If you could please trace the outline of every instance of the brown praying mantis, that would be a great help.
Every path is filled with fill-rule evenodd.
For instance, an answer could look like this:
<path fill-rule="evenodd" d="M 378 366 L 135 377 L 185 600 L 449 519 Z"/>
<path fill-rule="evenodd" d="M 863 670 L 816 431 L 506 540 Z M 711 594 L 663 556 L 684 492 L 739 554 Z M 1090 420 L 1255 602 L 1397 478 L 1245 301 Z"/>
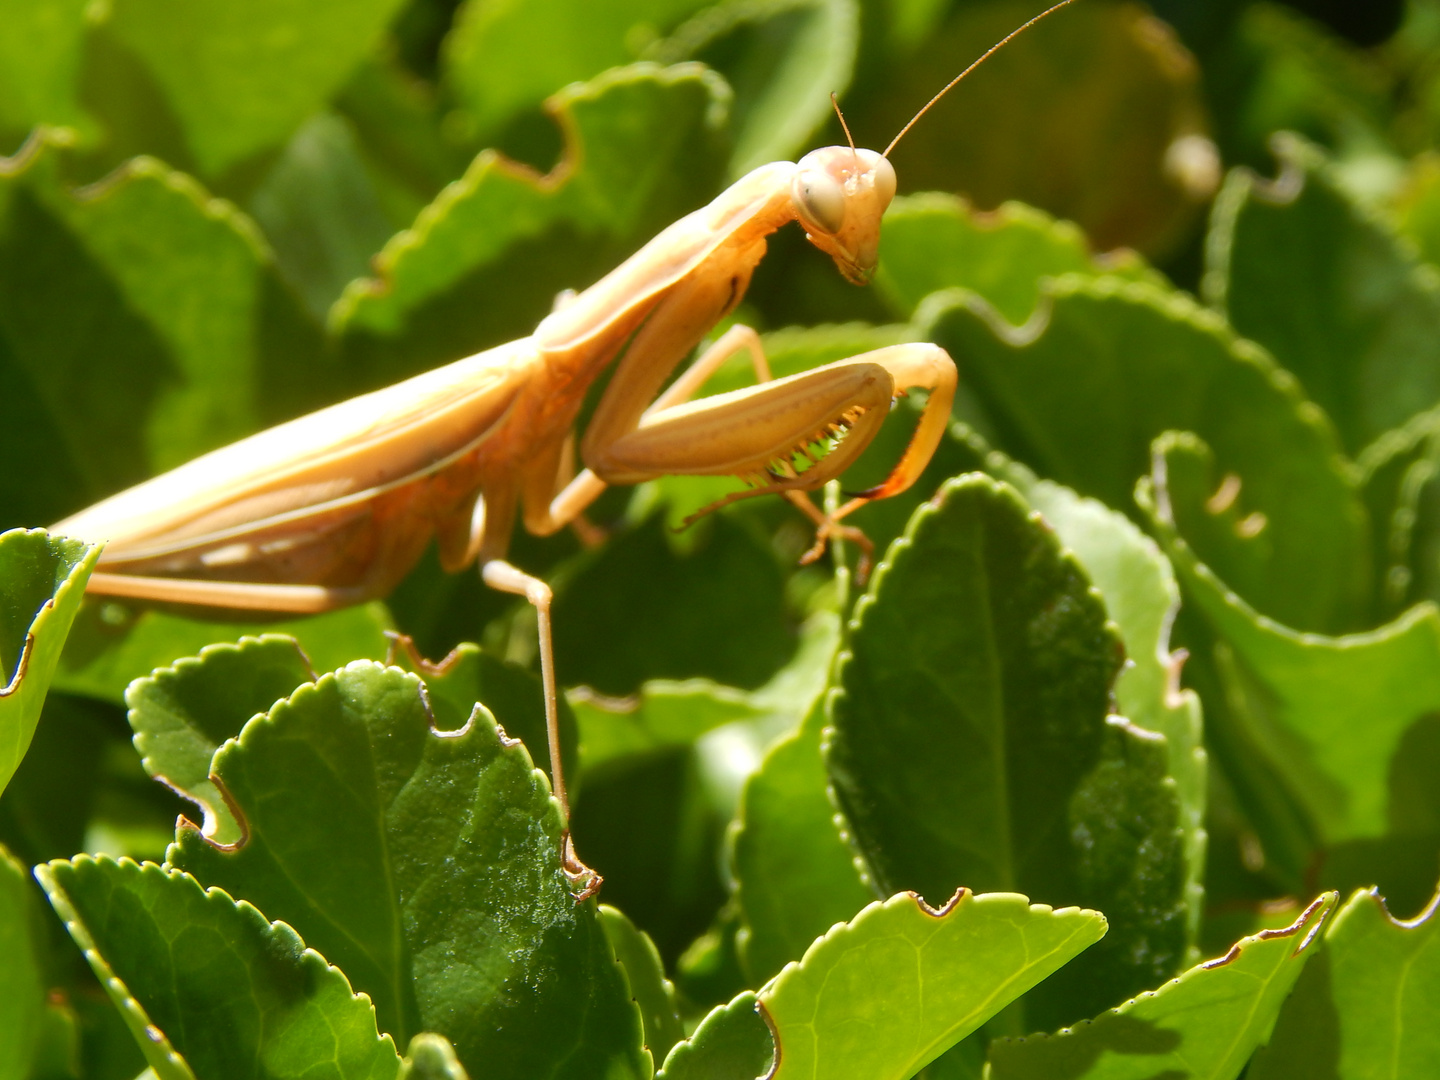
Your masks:
<path fill-rule="evenodd" d="M 952 359 L 935 344 L 897 344 L 781 379 L 771 379 L 758 334 L 739 324 L 728 329 L 662 392 L 671 371 L 740 303 L 772 232 L 794 219 L 850 282 L 865 285 L 877 265 L 881 217 L 897 190 L 889 153 L 920 116 L 996 49 L 1072 0 L 1062 0 L 1005 37 L 955 78 L 879 153 L 850 145 L 827 147 L 749 172 L 707 205 L 672 224 L 602 280 L 557 307 L 529 336 L 255 434 L 98 503 L 52 526 L 55 532 L 106 544 L 86 592 L 162 603 L 283 613 L 316 613 L 387 595 L 435 539 L 443 569 L 454 573 L 476 561 L 487 586 L 525 597 L 536 609 L 553 789 L 566 824 L 562 861 L 580 900 L 596 893 L 601 878 L 577 859 L 568 833 L 569 805 L 560 760 L 549 586 L 505 560 L 516 514 L 530 532 L 546 536 L 573 522 L 609 485 L 638 483 L 669 474 L 735 476 L 750 485 L 711 506 L 769 492 L 784 495 L 813 520 L 817 531 L 814 557 L 830 537 L 865 538 L 842 520 L 870 500 L 899 494 L 916 482 L 945 432 L 958 376 Z M 824 514 L 806 497 L 850 466 L 875 436 L 896 396 L 911 389 L 929 392 L 917 428 L 899 461 L 881 483 Z M 743 350 L 751 357 L 758 385 L 692 401 L 723 361 Z M 611 363 L 618 365 L 578 443 L 584 469 L 575 474 L 575 421 L 589 386 Z"/>

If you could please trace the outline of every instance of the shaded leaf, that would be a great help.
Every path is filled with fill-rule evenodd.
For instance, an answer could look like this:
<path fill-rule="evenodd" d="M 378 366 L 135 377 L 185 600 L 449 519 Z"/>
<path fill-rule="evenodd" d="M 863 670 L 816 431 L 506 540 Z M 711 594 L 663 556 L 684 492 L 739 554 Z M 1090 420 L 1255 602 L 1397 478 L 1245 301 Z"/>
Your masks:
<path fill-rule="evenodd" d="M 46 1004 L 46 989 L 42 969 L 43 928 L 36 915 L 30 881 L 24 867 L 0 844 L 0 1077 L 4 1080 L 27 1080 L 39 1047 L 42 1020 Z"/>
<path fill-rule="evenodd" d="M 757 688 L 783 666 L 795 647 L 783 610 L 783 570 L 765 537 L 746 525 L 739 514 L 719 514 L 699 526 L 708 532 L 686 555 L 677 554 L 669 544 L 656 515 L 602 547 L 583 553 L 555 583 L 554 632 L 557 668 L 567 683 L 584 683 L 607 695 L 629 695 L 648 679 L 704 677 L 745 689 Z"/>
<path fill-rule="evenodd" d="M 1392 917 L 1377 890 L 1358 890 L 1337 913 L 1325 932 L 1324 951 L 1308 966 L 1282 1012 L 1272 1040 L 1257 1055 L 1247 1075 L 1252 1080 L 1272 1080 L 1329 1075 L 1348 1080 L 1394 1080 L 1432 1075 L 1440 1069 L 1440 1037 L 1432 1021 L 1440 1004 L 1440 940 L 1437 936 L 1436 900 L 1413 920 L 1403 922 Z"/>
<path fill-rule="evenodd" d="M 5 680 L 0 687 L 0 792 L 6 787 L 29 746 L 67 636 L 81 602 L 86 582 L 100 554 L 100 547 L 37 530 L 16 530 L 0 533 L 0 679 Z"/>
<path fill-rule="evenodd" d="M 624 969 L 632 998 L 639 1007 L 644 1024 L 645 1045 L 655 1062 L 663 1062 L 672 1047 L 685 1036 L 678 1013 L 674 986 L 665 976 L 662 962 L 654 943 L 619 910 L 602 904 L 599 909 L 600 921 L 612 949 Z"/>
<path fill-rule="evenodd" d="M 1071 222 L 1057 220 L 1043 212 L 1020 202 L 1007 202 L 990 212 L 976 211 L 961 197 L 936 192 L 897 197 L 883 220 L 880 263 L 874 283 L 899 317 L 909 318 L 926 295 L 947 288 L 967 288 L 982 297 L 1007 321 L 1017 325 L 1026 321 L 1040 301 L 1040 279 L 1071 273 L 1093 275 L 1109 274 L 1160 285 L 1164 280 L 1134 253 L 1122 250 L 1098 257 L 1092 254 L 1083 232 Z"/>
<path fill-rule="evenodd" d="M 770 1029 L 758 1012 L 756 993 L 746 990 L 727 1004 L 716 1007 L 704 1018 L 691 1036 L 677 1043 L 665 1060 L 655 1080 L 751 1080 L 772 1075 L 775 1047 Z"/>
<path fill-rule="evenodd" d="M 577 0 L 541 0 L 522 3 L 500 2 L 464 4 L 442 49 L 446 80 L 465 111 L 461 118 L 469 138 L 492 141 L 517 114 L 536 108 L 545 98 L 571 83 L 592 79 L 603 71 L 638 60 L 636 41 L 647 44 L 704 5 L 706 0 L 619 0 L 601 5 Z"/>
<path fill-rule="evenodd" d="M 587 773 L 633 756 L 692 745 L 700 736 L 724 724 L 764 716 L 764 711 L 752 701 L 752 695 L 706 680 L 694 679 L 683 681 L 654 680 L 644 683 L 637 694 L 622 699 L 606 698 L 583 687 L 569 693 L 569 703 L 577 719 L 580 736 L 580 760 Z"/>
<path fill-rule="evenodd" d="M 1131 512 L 1133 482 L 1149 469 L 1150 441 L 1167 429 L 1196 431 L 1213 446 L 1221 468 L 1236 477 L 1253 532 L 1220 550 L 1208 542 L 1200 553 L 1257 609 L 1305 630 L 1334 630 L 1354 625 L 1368 604 L 1367 522 L 1332 430 L 1317 409 L 1301 397 L 1293 381 L 1256 347 L 1234 337 L 1214 316 L 1184 299 L 1137 283 L 1069 277 L 1041 287 L 1048 300 L 1024 327 L 1013 328 L 974 295 L 935 296 L 918 318 L 924 332 L 949 351 L 996 429 L 998 447 L 1050 478 L 1123 511 Z"/>
<path fill-rule="evenodd" d="M 1334 167 L 1317 148 L 1291 136 L 1274 141 L 1281 172 L 1276 181 L 1263 181 L 1245 169 L 1233 172 L 1217 202 L 1207 247 L 1205 298 L 1227 316 L 1237 332 L 1267 348 L 1331 417 L 1349 453 L 1356 454 L 1380 436 L 1440 401 L 1440 272 L 1422 264 L 1391 229 L 1342 190 Z"/>
<path fill-rule="evenodd" d="M 1389 782 L 1402 738 L 1417 720 L 1440 709 L 1440 616 L 1432 605 L 1420 605 L 1376 631 L 1331 638 L 1301 633 L 1262 616 L 1232 592 L 1214 570 L 1199 560 L 1187 539 L 1208 514 L 1222 527 L 1233 519 L 1234 507 L 1216 516 L 1205 504 L 1215 486 L 1213 462 L 1205 445 L 1192 436 L 1169 436 L 1156 442 L 1155 475 L 1137 486 L 1137 493 L 1198 609 L 1233 649 L 1251 737 L 1285 781 L 1292 797 L 1306 809 L 1320 837 L 1330 843 L 1382 835 L 1407 823 L 1394 820 Z"/>
<path fill-rule="evenodd" d="M 1101 250 L 1125 245 L 1160 254 L 1175 244 L 1218 179 L 1218 158 L 1205 136 L 1206 122 L 1198 91 L 1198 67 L 1171 31 L 1137 6 L 1075 5 L 1016 39 L 967 79 L 962 99 L 932 112 L 896 147 L 893 157 L 902 190 L 962 191 L 983 209 L 1016 198 L 1078 223 Z M 890 136 L 962 68 L 1038 11 L 1033 3 L 953 5 L 910 43 L 892 50 L 882 89 L 850 107 L 851 130 Z"/>
<path fill-rule="evenodd" d="M 250 200 L 250 209 L 274 250 L 278 271 L 303 299 L 311 316 L 320 324 L 349 281 L 368 274 L 370 257 L 380 250 L 393 231 L 359 150 L 354 132 L 345 120 L 329 112 L 317 114 L 299 128 Z"/>
<path fill-rule="evenodd" d="M 244 435 L 313 401 L 317 339 L 276 277 L 269 253 L 253 223 L 226 201 L 213 198 L 190 178 L 146 157 L 133 159 L 96 184 L 76 190 L 63 181 L 57 153 L 41 140 L 13 167 L 0 173 L 0 373 L 14 392 L 5 396 L 0 439 L 0 503 L 6 523 L 44 523 Z M 53 445 L 55 452 L 36 456 L 39 445 Z"/>
<path fill-rule="evenodd" d="M 268 1075 L 280 1077 L 329 1077 L 383 1080 L 396 1075 L 400 1061 L 390 1037 L 377 1033 L 374 1010 L 364 996 L 354 994 L 343 973 L 306 946 L 288 925 L 268 921 L 256 908 L 217 889 L 204 890 L 191 875 L 150 864 L 80 856 L 44 864 L 35 871 L 57 911 L 126 1021 L 159 1080 L 244 1078 L 253 1075 L 253 1061 L 265 1061 Z"/>
<path fill-rule="evenodd" d="M 161 0 L 119 0 L 111 13 L 108 30 L 145 64 L 183 128 L 190 149 L 204 174 L 213 176 L 264 149 L 282 142 L 341 85 L 352 69 L 373 46 L 401 0 L 364 0 L 348 3 L 310 3 L 298 6 L 285 0 L 261 0 L 240 10 L 214 4 L 176 11 Z"/>
<path fill-rule="evenodd" d="M 776 1078 L 827 1076 L 904 1080 L 1105 934 L 1105 918 L 1096 912 L 1070 908 L 1057 911 L 1008 892 L 978 896 L 962 889 L 942 910 L 929 909 L 912 893 L 872 904 L 848 923 L 835 927 L 809 949 L 801 962 L 787 967 L 759 992 L 759 1001 L 769 1016 L 777 1048 Z"/>
<path fill-rule="evenodd" d="M 491 715 L 478 706 L 461 731 L 436 731 L 417 676 L 362 660 L 296 690 L 217 752 L 211 769 L 246 822 L 247 837 L 232 850 L 216 847 L 183 822 L 168 856 L 174 864 L 263 906 L 327 950 L 374 1001 L 381 1028 L 403 1039 L 426 1029 L 446 1035 L 471 1073 L 502 1067 L 519 1075 L 553 1068 L 556 1061 L 626 1075 L 644 1075 L 640 1019 L 591 904 L 577 905 L 560 866 L 562 820 L 546 785 L 521 744 L 503 739 Z"/>
<path fill-rule="evenodd" d="M 1124 656 L 1117 636 L 1082 569 L 1011 488 L 981 475 L 952 480 L 913 519 L 905 537 L 893 544 L 852 621 L 850 651 L 838 664 L 826 758 L 839 802 L 881 891 L 911 888 L 930 898 L 965 884 L 984 890 L 1021 890 L 1058 905 L 1085 904 L 1114 913 L 1111 939 L 1025 1002 L 1028 1023 L 1053 1026 L 1082 1014 L 1087 1004 L 1120 1001 L 1174 972 L 1183 960 L 1189 924 L 1178 804 L 1164 738 L 1107 715 L 1110 689 Z"/>
<path fill-rule="evenodd" d="M 841 835 L 835 807 L 827 794 L 828 779 L 821 755 L 821 734 L 825 721 L 823 705 L 818 703 L 798 731 L 775 745 L 745 786 L 733 842 L 735 893 L 744 923 L 738 938 L 739 955 L 753 985 L 773 976 L 788 962 L 799 959 L 812 942 L 834 924 L 851 918 L 875 896 L 856 864 L 855 854 Z"/>
<path fill-rule="evenodd" d="M 1373 526 L 1373 556 L 1377 582 L 1377 615 L 1390 619 L 1421 598 L 1440 600 L 1440 531 L 1436 527 L 1436 479 L 1440 472 L 1440 412 L 1432 411 L 1418 415 L 1402 427 L 1382 435 L 1361 454 L 1357 462 L 1363 495 Z"/>
<path fill-rule="evenodd" d="M 809 149 L 811 136 L 831 118 L 830 93 L 843 95 L 850 82 L 858 46 L 860 6 L 855 0 L 724 0 L 704 9 L 646 51 L 646 58 L 668 63 L 696 59 L 719 71 L 735 90 L 734 122 L 735 142 L 728 171 L 732 179 L 773 161 L 794 159 Z"/>
<path fill-rule="evenodd" d="M 276 633 L 294 639 L 315 671 L 334 670 L 356 658 L 383 659 L 390 648 L 386 632 L 393 625 L 385 605 L 377 601 L 320 615 L 275 622 L 221 623 L 187 618 L 158 611 L 136 611 L 119 602 L 106 600 L 87 605 L 80 613 L 57 672 L 56 685 L 64 691 L 121 703 L 131 682 L 186 657 L 198 655 L 207 645 L 237 641 L 242 638 Z"/>
<path fill-rule="evenodd" d="M 545 177 L 487 150 L 421 214 L 412 228 L 395 236 L 374 260 L 375 276 L 352 283 L 330 313 L 331 331 L 342 338 L 348 362 L 377 385 L 504 341 L 529 335 L 563 289 L 589 286 L 654 234 L 712 194 L 719 169 L 717 146 L 728 103 L 728 88 L 710 71 L 692 63 L 667 69 L 645 64 L 608 73 L 557 93 L 549 105 L 567 140 L 563 160 Z"/>
<path fill-rule="evenodd" d="M 996 1080 L 1150 1080 L 1162 1076 L 1189 1077 L 1195 1080 L 1235 1080 L 1256 1048 L 1268 1040 L 1280 1009 L 1310 957 L 1320 950 L 1313 946 L 1338 897 L 1331 892 L 1317 899 L 1292 926 L 1241 939 L 1226 956 L 1195 967 L 1157 989 L 1087 1022 L 1055 1034 L 1000 1040 L 991 1045 L 989 1075 Z"/>

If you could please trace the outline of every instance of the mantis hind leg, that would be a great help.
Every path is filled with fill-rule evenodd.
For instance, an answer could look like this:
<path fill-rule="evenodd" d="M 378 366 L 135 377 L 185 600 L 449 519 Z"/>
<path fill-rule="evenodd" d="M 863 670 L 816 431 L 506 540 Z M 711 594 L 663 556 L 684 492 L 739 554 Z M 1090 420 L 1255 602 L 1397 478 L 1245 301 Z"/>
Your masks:
<path fill-rule="evenodd" d="M 524 596 L 536 609 L 549 757 L 554 791 L 565 822 L 562 844 L 563 867 L 572 887 L 579 889 L 575 896 L 577 904 L 599 892 L 603 878 L 577 858 L 569 829 L 570 809 L 560 749 L 560 736 L 558 720 L 558 702 L 550 612 L 553 595 L 547 584 L 501 559 L 491 559 L 481 564 L 481 578 L 490 587 L 500 591 Z"/>

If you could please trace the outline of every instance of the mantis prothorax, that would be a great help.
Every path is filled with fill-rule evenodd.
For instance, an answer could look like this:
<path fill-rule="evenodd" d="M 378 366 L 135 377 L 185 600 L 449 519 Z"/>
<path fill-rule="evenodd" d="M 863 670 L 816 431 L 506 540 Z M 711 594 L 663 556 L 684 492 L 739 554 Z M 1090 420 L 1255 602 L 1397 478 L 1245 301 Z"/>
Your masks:
<path fill-rule="evenodd" d="M 478 560 L 482 580 L 495 589 L 524 596 L 536 608 L 553 788 L 567 825 L 562 857 L 580 900 L 595 893 L 601 878 L 577 859 L 568 835 L 569 805 L 560 761 L 549 586 L 505 560 L 516 513 L 530 532 L 549 535 L 572 521 L 611 484 L 634 484 L 669 474 L 737 476 L 751 485 L 724 500 L 769 493 L 784 494 L 816 523 L 818 553 L 828 536 L 860 534 L 840 522 L 866 502 L 906 491 L 922 473 L 945 430 L 958 373 L 949 355 L 931 343 L 892 346 L 772 381 L 757 334 L 741 325 L 730 328 L 662 393 L 671 372 L 742 299 L 771 232 L 794 219 L 851 283 L 866 284 L 876 267 L 881 217 L 896 191 L 896 176 L 887 156 L 909 124 L 883 153 L 837 145 L 755 169 L 705 206 L 668 227 L 618 268 L 545 318 L 532 335 L 261 432 L 113 496 L 52 526 L 57 533 L 106 543 L 88 593 L 199 607 L 313 614 L 388 594 L 435 538 L 443 568 L 453 573 Z M 804 495 L 842 473 L 871 442 L 897 394 L 913 388 L 930 392 L 917 428 L 902 457 L 882 483 L 825 514 Z M 690 400 L 725 359 L 748 350 L 759 385 L 698 400 Z M 619 361 L 578 445 L 585 468 L 575 476 L 573 426 L 587 390 L 602 370 Z M 993 48 L 953 80 L 930 105 L 991 54 Z M 998 44 L 1071 1 L 1063 0 Z"/>

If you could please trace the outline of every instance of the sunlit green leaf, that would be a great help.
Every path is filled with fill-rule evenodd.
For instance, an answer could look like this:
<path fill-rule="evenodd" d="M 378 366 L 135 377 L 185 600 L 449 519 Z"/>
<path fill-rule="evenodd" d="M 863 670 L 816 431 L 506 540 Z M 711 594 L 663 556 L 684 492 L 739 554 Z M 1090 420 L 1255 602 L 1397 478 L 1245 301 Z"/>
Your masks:
<path fill-rule="evenodd" d="M 1431 1020 L 1440 1006 L 1440 943 L 1435 900 L 1412 921 L 1397 921 L 1375 889 L 1357 891 L 1340 909 L 1325 932 L 1324 950 L 1309 964 L 1284 1008 L 1269 1046 L 1259 1052 L 1247 1076 L 1253 1080 L 1293 1080 L 1326 1075 L 1348 1080 L 1399 1080 L 1430 1075 L 1440 1069 L 1440 1036 Z"/>
<path fill-rule="evenodd" d="M 246 837 L 231 850 L 212 845 L 193 827 L 182 826 L 168 858 L 204 881 L 245 897 L 321 946 L 374 1001 L 381 1028 L 403 1040 L 425 1029 L 445 1034 L 472 1075 L 499 1066 L 526 1075 L 565 1060 L 626 1077 L 645 1074 L 640 1019 L 591 903 L 577 905 L 561 867 L 561 823 L 558 807 L 521 743 L 504 740 L 490 714 L 477 708 L 463 730 L 436 730 L 416 675 L 359 660 L 296 690 L 217 752 L 211 769 L 245 823 Z"/>
<path fill-rule="evenodd" d="M 12 530 L 0 534 L 0 680 L 0 791 L 4 790 L 30 744 L 64 644 L 82 599 L 86 582 L 100 554 L 100 547 L 35 530 Z"/>
<path fill-rule="evenodd" d="M 1338 897 L 1332 892 L 1315 901 L 1291 927 L 1242 939 L 1223 957 L 1195 967 L 1157 989 L 1093 1019 L 1056 1034 L 998 1041 L 991 1046 L 989 1075 L 998 1080 L 1142 1080 L 1173 1076 L 1205 1080 L 1236 1080 L 1256 1047 L 1268 1041 L 1281 1007 L 1308 961 L 1320 951 L 1315 939 Z"/>
<path fill-rule="evenodd" d="M 269 1076 L 379 1080 L 395 1077 L 400 1063 L 390 1036 L 377 1033 L 373 1008 L 363 996 L 354 994 L 343 973 L 312 952 L 285 923 L 269 922 L 256 908 L 217 889 L 203 890 L 191 875 L 149 864 L 81 856 L 42 865 L 36 871 L 57 911 L 125 1019 L 159 1080 L 220 1080 L 253 1076 L 253 1061 L 264 1060 Z"/>
<path fill-rule="evenodd" d="M 87 0 L 8 0 L 0 10 L 0 22 L 7 30 L 0 38 L 0 131 L 24 132 L 38 124 L 75 125 L 87 123 L 77 100 Z"/>
<path fill-rule="evenodd" d="M 823 1077 L 904 1080 L 1105 934 L 1106 922 L 1098 913 L 1074 908 L 1055 910 L 1009 892 L 976 896 L 962 890 L 942 910 L 928 908 L 912 894 L 901 894 L 869 907 L 816 942 L 798 965 L 790 965 L 758 993 L 775 1035 L 778 1063 L 775 1079 Z"/>

